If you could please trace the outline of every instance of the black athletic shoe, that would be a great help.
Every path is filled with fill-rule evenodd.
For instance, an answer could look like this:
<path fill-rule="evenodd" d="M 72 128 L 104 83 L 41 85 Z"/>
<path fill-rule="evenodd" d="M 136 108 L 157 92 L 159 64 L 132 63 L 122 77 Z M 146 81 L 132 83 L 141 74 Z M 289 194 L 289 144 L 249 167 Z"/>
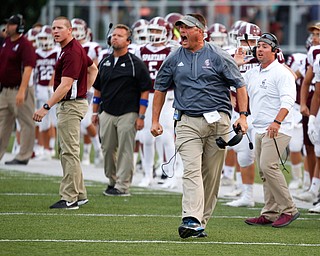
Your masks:
<path fill-rule="evenodd" d="M 72 210 L 79 209 L 78 203 L 76 202 L 68 202 L 65 200 L 61 200 L 57 202 L 49 207 L 51 209 L 65 209 Z"/>
<path fill-rule="evenodd" d="M 124 192 L 122 192 L 116 188 L 112 188 L 112 189 L 105 191 L 105 193 L 104 194 L 108 196 L 130 196 L 130 193 Z"/>
<path fill-rule="evenodd" d="M 183 218 L 183 221 L 181 225 L 179 226 L 178 231 L 181 238 L 196 237 L 201 233 L 205 230 L 204 229 L 198 221 L 194 218 L 193 218 L 185 217 L 187 218 Z"/>
<path fill-rule="evenodd" d="M 105 191 L 103 191 L 104 196 L 105 195 L 109 195 L 106 193 L 109 193 L 107 192 L 111 190 L 115 187 L 113 186 L 108 185 L 108 186 Z"/>
<path fill-rule="evenodd" d="M 6 160 L 5 165 L 27 165 L 29 160 L 28 159 L 26 160 L 22 160 L 14 159 L 10 161 L 7 161 Z"/>
<path fill-rule="evenodd" d="M 77 201 L 78 206 L 81 206 L 86 204 L 90 201 L 87 199 L 82 199 Z"/>

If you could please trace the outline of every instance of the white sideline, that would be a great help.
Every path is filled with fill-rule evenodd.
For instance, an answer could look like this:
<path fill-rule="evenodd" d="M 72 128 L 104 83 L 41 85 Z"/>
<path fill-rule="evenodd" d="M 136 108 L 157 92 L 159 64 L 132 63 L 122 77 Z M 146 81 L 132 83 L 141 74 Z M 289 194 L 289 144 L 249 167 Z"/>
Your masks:
<path fill-rule="evenodd" d="M 209 244 L 232 245 L 259 245 L 282 246 L 286 246 L 309 247 L 319 247 L 320 245 L 320 244 L 303 244 L 281 243 L 265 243 L 259 242 L 261 243 L 249 242 L 230 242 L 208 241 L 178 241 L 156 240 L 138 240 L 134 241 L 130 240 L 57 240 L 35 239 L 29 239 L 31 240 L 26 239 L 22 240 L 18 239 L 1 239 L 0 242 L 38 242 L 45 243 L 43 242 L 65 243 L 114 243 L 137 244 L 142 244 L 140 243 L 149 244 L 158 244 L 156 243 L 163 244 Z"/>
<path fill-rule="evenodd" d="M 62 177 L 62 170 L 60 162 L 58 159 L 53 159 L 49 161 L 39 161 L 31 159 L 27 165 L 5 165 L 3 162 L 14 159 L 14 154 L 6 153 L 0 162 L 0 169 L 20 171 L 30 173 L 34 173 L 46 175 Z M 107 184 L 108 181 L 104 174 L 104 171 L 102 167 L 96 167 L 92 164 L 88 166 L 82 165 L 82 169 L 84 178 L 86 182 L 91 180 L 101 182 Z M 162 188 L 161 185 L 153 184 L 149 187 L 152 189 L 174 192 L 182 193 L 182 181 L 181 177 L 177 177 L 177 186 L 173 188 Z M 256 203 L 263 203 L 263 188 L 261 184 L 254 184 L 254 199 Z M 231 192 L 233 188 L 232 186 L 220 186 L 218 197 L 225 199 L 224 195 Z M 308 203 L 304 202 L 294 199 L 295 202 L 298 208 L 308 209 L 313 207 L 312 203 Z M 142 173 L 136 172 L 133 178 L 132 186 L 137 186 L 142 178 Z M 292 191 L 292 193 L 296 193 L 300 191 Z M 136 192 L 133 194 L 138 194 L 141 192 Z"/>

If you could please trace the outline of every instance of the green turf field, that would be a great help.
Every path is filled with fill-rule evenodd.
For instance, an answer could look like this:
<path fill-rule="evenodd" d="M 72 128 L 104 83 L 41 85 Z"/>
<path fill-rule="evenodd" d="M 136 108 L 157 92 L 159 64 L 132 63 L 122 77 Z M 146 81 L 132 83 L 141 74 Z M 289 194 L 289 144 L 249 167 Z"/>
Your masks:
<path fill-rule="evenodd" d="M 1 202 L 0 215 L 0 255 L 191 255 L 306 255 L 320 255 L 320 215 L 308 214 L 306 210 L 301 210 L 301 217 L 286 228 L 259 227 L 246 225 L 243 221 L 246 217 L 258 216 L 262 204 L 253 209 L 228 207 L 223 205 L 224 201 L 220 200 L 206 230 L 208 237 L 200 239 L 194 238 L 180 239 L 177 230 L 180 223 L 181 199 L 181 194 L 137 188 L 131 188 L 132 197 L 106 197 L 101 193 L 105 188 L 105 184 L 90 181 L 86 182 L 90 202 L 76 210 L 49 210 L 49 206 L 59 200 L 58 193 L 60 178 L 19 172 L 0 170 L 0 198 Z"/>

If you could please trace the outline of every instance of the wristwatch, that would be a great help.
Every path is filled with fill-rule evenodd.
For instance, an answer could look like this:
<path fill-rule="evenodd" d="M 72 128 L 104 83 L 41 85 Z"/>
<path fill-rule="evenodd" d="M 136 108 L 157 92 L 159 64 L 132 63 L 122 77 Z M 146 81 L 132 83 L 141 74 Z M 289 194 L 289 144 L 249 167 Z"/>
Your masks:
<path fill-rule="evenodd" d="M 246 116 L 247 118 L 249 115 L 250 114 L 246 111 L 240 111 L 239 114 L 241 115 L 242 114 Z"/>
<path fill-rule="evenodd" d="M 138 118 L 144 120 L 145 119 L 145 115 L 143 114 L 139 114 Z"/>
<path fill-rule="evenodd" d="M 50 107 L 46 102 L 43 106 L 44 109 L 49 110 L 50 110 Z"/>

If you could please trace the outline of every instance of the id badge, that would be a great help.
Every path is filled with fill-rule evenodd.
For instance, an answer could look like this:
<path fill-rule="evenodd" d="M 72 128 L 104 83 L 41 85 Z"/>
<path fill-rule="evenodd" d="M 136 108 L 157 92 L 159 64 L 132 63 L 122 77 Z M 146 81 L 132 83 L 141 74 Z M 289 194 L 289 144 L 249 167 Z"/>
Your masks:
<path fill-rule="evenodd" d="M 219 115 L 218 111 L 214 111 L 212 112 L 204 113 L 203 115 L 206 120 L 209 124 L 211 124 L 220 120 L 221 118 L 220 113 Z"/>

